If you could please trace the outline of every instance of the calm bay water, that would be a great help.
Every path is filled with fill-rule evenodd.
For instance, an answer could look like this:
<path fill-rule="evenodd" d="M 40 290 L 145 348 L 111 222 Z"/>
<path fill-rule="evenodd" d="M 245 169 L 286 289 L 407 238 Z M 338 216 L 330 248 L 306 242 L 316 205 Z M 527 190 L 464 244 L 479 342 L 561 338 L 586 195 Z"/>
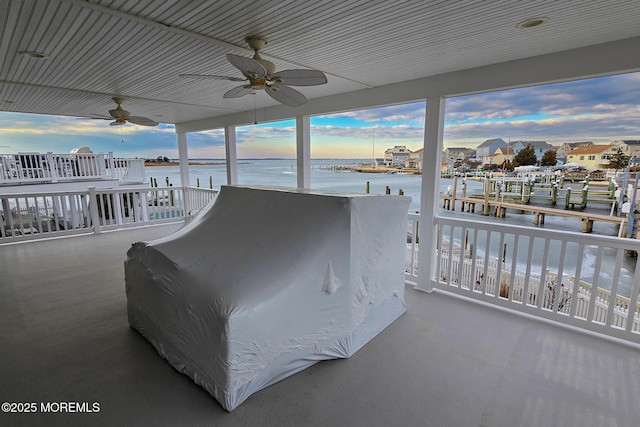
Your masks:
<path fill-rule="evenodd" d="M 396 195 L 401 188 L 405 195 L 412 197 L 410 212 L 419 211 L 420 197 L 421 175 L 405 175 L 377 173 L 339 172 L 330 169 L 331 166 L 359 164 L 367 160 L 320 159 L 311 161 L 311 188 L 349 192 L 364 193 L 366 189 L 366 183 L 370 182 L 370 192 L 376 194 L 384 194 L 387 185 L 391 188 L 391 193 Z M 276 160 L 239 160 L 238 169 L 238 183 L 242 185 L 257 185 L 296 186 L 297 180 L 296 175 L 297 171 L 295 159 L 278 159 Z M 219 189 L 221 185 L 226 184 L 226 168 L 225 164 L 213 165 L 190 166 L 190 185 L 195 187 L 198 178 L 200 182 L 200 187 L 209 188 L 209 181 L 211 176 L 214 189 Z M 175 166 L 165 167 L 145 167 L 147 178 L 151 177 L 155 178 L 159 186 L 165 186 L 167 177 L 174 186 L 181 185 L 179 167 Z M 482 183 L 469 181 L 468 186 L 469 190 L 482 190 Z M 451 180 L 443 180 L 440 191 L 446 191 L 447 186 L 451 184 Z M 223 162 L 219 161 L 207 160 L 207 162 Z"/>
<path fill-rule="evenodd" d="M 365 193 L 366 183 L 370 182 L 370 192 L 376 194 L 384 194 L 387 186 L 391 187 L 391 194 L 398 194 L 399 189 L 412 198 L 409 212 L 418 212 L 420 205 L 421 176 L 375 173 L 340 172 L 332 170 L 331 166 L 355 165 L 368 160 L 314 159 L 311 163 L 311 188 L 348 192 Z M 239 160 L 238 169 L 238 182 L 242 185 L 271 185 L 296 187 L 296 160 L 290 159 L 261 160 Z M 218 189 L 226 183 L 226 167 L 223 160 L 193 160 L 204 162 L 213 162 L 221 164 L 190 166 L 190 185 L 195 187 L 198 179 L 202 188 L 209 188 L 210 178 L 214 189 Z M 527 214 L 509 213 L 506 218 L 485 217 L 484 215 L 447 211 L 440 208 L 440 215 L 524 226 L 532 226 L 532 215 Z M 181 185 L 179 167 L 175 166 L 145 168 L 147 178 L 154 178 L 159 186 L 166 186 L 167 180 L 175 186 Z M 581 232 L 582 225 L 580 221 L 572 218 L 553 216 L 546 216 L 544 228 Z M 621 271 L 620 294 L 630 293 L 635 265 L 634 258 L 625 257 Z M 617 235 L 616 225 L 600 222 L 595 222 L 593 233 L 613 236 Z M 579 256 L 589 260 L 585 268 L 595 265 L 595 248 L 586 248 L 585 254 L 569 253 L 568 258 Z M 482 191 L 483 182 L 467 180 L 467 189 L 469 193 Z M 451 179 L 441 179 L 440 192 L 442 195 L 452 183 Z M 607 288 L 611 277 L 601 277 L 601 286 Z M 583 271 L 584 280 L 588 279 L 588 271 Z M 599 205 L 600 213 L 609 213 Z M 551 258 L 550 265 L 557 261 L 557 257 Z M 604 254 L 609 258 L 614 262 L 613 255 Z"/>
<path fill-rule="evenodd" d="M 340 172 L 330 169 L 331 166 L 357 165 L 368 160 L 320 159 L 312 159 L 311 188 L 361 193 L 366 191 L 366 183 L 370 182 L 370 192 L 374 194 L 385 194 L 386 185 L 390 187 L 392 194 L 397 194 L 401 188 L 412 200 L 409 211 L 418 212 L 420 205 L 421 176 L 378 173 Z M 297 171 L 295 159 L 280 159 L 268 160 L 260 159 L 258 160 L 239 160 L 238 169 L 238 182 L 242 185 L 258 185 L 297 186 L 296 175 Z M 226 184 L 226 167 L 223 160 L 199 160 L 203 162 L 221 163 L 219 164 L 190 166 L 190 185 L 195 186 L 199 178 L 200 187 L 209 188 L 210 178 L 214 189 L 220 189 L 220 186 Z M 532 225 L 532 216 L 527 214 L 510 213 L 506 218 L 485 217 L 481 215 L 446 211 L 441 209 L 441 214 L 447 216 L 460 216 L 473 219 L 527 226 Z M 155 178 L 159 186 L 166 186 L 167 179 L 175 186 L 181 185 L 179 166 L 168 166 L 166 167 L 145 167 L 147 178 Z M 548 216 L 545 221 L 545 227 L 569 231 L 581 232 L 582 226 L 580 221 L 572 218 Z M 617 235 L 616 225 L 596 221 L 593 233 L 613 236 Z M 483 182 L 467 180 L 467 193 L 482 192 Z M 453 183 L 451 179 L 442 179 L 440 185 L 440 193 L 443 194 Z M 594 212 L 608 214 L 608 211 L 604 204 L 590 207 Z M 458 187 L 458 194 L 462 191 Z"/>

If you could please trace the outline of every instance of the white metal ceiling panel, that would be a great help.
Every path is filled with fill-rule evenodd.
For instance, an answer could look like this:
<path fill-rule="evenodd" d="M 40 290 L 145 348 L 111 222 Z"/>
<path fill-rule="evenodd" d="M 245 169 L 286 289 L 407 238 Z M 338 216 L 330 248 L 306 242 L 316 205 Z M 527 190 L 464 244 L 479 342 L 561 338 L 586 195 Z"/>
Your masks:
<path fill-rule="evenodd" d="M 444 73 L 530 57 L 639 36 L 640 2 L 623 0 L 598 1 L 594 0 L 571 1 L 545 0 L 515 2 L 508 0 L 404 0 L 318 0 L 311 2 L 292 0 L 177 1 L 143 0 L 4 0 L 0 5 L 0 102 L 1 110 L 80 116 L 91 110 L 109 108 L 112 96 L 131 98 L 137 104 L 136 114 L 174 123 L 277 105 L 274 100 L 262 93 L 237 99 L 224 99 L 221 95 L 239 83 L 220 80 L 200 80 L 179 78 L 180 73 L 240 76 L 240 72 L 226 61 L 226 53 L 252 56 L 244 39 L 248 35 L 258 35 L 269 39 L 262 56 L 274 62 L 278 70 L 294 68 L 315 68 L 327 73 L 328 83 L 324 86 L 299 88 L 309 99 L 412 80 Z M 525 30 L 515 27 L 518 22 L 540 15 L 550 19 L 542 26 Z M 35 59 L 18 53 L 26 51 L 47 54 L 47 59 Z"/>

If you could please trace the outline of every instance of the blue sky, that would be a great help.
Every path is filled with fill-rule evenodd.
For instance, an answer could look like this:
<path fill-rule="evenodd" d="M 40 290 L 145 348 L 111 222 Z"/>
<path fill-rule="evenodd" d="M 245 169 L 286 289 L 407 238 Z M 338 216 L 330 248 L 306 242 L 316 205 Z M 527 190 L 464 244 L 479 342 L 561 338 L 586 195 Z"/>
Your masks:
<path fill-rule="evenodd" d="M 619 139 L 640 139 L 640 72 L 622 75 L 452 98 L 447 100 L 444 139 L 445 146 L 461 146 L 474 147 L 489 138 L 502 138 L 506 140 L 544 140 L 554 145 L 575 141 L 591 141 L 604 144 Z M 0 152 L 7 153 L 30 151 L 65 153 L 76 147 L 89 146 L 95 152 L 113 151 L 117 156 L 154 158 L 158 156 L 177 157 L 177 143 L 173 126 L 162 124 L 154 128 L 129 125 L 110 128 L 108 121 L 0 112 Z M 422 147 L 425 102 L 420 102 L 372 109 L 354 111 L 312 118 L 312 157 L 361 158 L 382 157 L 385 149 L 395 145 L 404 145 L 413 150 Z M 238 157 L 295 157 L 295 120 L 241 127 L 237 129 Z M 224 137 L 222 129 L 188 135 L 189 155 L 193 158 L 224 158 Z"/>

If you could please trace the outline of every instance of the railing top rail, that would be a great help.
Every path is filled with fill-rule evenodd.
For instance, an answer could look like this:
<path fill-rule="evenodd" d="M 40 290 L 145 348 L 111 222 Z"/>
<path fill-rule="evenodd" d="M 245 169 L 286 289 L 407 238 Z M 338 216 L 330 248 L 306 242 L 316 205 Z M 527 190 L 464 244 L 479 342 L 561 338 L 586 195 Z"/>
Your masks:
<path fill-rule="evenodd" d="M 206 188 L 189 186 L 185 186 L 185 189 L 199 191 L 205 192 L 218 193 L 218 190 Z"/>
<path fill-rule="evenodd" d="M 89 190 L 74 190 L 72 191 L 50 191 L 44 192 L 22 193 L 13 193 L 4 195 L 0 194 L 0 198 L 8 198 L 12 199 L 17 198 L 32 198 L 45 197 L 62 196 L 72 194 L 87 194 Z M 129 193 L 134 192 L 159 191 L 166 191 L 182 189 L 179 185 L 174 187 L 133 187 L 127 188 L 127 187 L 96 189 L 96 193 L 104 194 L 109 193 Z"/>
<path fill-rule="evenodd" d="M 536 228 L 520 225 L 514 225 L 448 217 L 436 215 L 433 221 L 440 224 L 447 224 L 460 226 L 468 228 L 476 228 L 510 234 L 524 235 L 546 239 L 555 240 L 565 240 L 588 245 L 595 245 L 616 248 L 632 249 L 640 252 L 640 241 L 633 239 L 625 239 L 617 237 L 582 233 L 569 231 L 545 229 Z"/>
<path fill-rule="evenodd" d="M 109 153 L 98 152 L 92 153 L 65 153 L 43 152 L 19 152 L 17 153 L 0 153 L 0 156 L 4 157 L 27 156 L 45 156 L 49 155 L 58 156 L 95 156 L 100 155 L 107 156 L 111 154 Z"/>

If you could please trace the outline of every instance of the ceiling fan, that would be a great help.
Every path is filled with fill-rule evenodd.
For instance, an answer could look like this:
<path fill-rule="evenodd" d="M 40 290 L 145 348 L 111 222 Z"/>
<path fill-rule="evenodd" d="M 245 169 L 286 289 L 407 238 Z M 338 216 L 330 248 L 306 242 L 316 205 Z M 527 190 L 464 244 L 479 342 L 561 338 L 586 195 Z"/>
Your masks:
<path fill-rule="evenodd" d="M 146 117 L 136 116 L 132 116 L 129 111 L 123 109 L 121 106 L 125 99 L 118 97 L 114 97 L 113 100 L 118 106 L 114 109 L 109 110 L 109 116 L 98 114 L 92 114 L 94 119 L 113 120 L 110 124 L 110 126 L 117 126 L 126 124 L 127 122 L 138 125 L 147 126 L 157 126 L 158 123 Z"/>
<path fill-rule="evenodd" d="M 258 52 L 267 44 L 267 39 L 251 36 L 244 39 L 255 52 L 253 58 L 249 58 L 232 54 L 226 54 L 228 61 L 242 72 L 244 78 L 213 75 L 191 74 L 180 74 L 179 77 L 206 79 L 226 80 L 238 82 L 248 82 L 248 84 L 238 86 L 226 92 L 222 97 L 227 98 L 238 98 L 262 89 L 274 99 L 283 104 L 291 106 L 299 106 L 307 102 L 307 98 L 297 90 L 289 86 L 308 86 L 319 85 L 327 83 L 327 79 L 323 72 L 318 70 L 302 69 L 292 69 L 276 72 L 275 64 L 262 58 Z"/>

